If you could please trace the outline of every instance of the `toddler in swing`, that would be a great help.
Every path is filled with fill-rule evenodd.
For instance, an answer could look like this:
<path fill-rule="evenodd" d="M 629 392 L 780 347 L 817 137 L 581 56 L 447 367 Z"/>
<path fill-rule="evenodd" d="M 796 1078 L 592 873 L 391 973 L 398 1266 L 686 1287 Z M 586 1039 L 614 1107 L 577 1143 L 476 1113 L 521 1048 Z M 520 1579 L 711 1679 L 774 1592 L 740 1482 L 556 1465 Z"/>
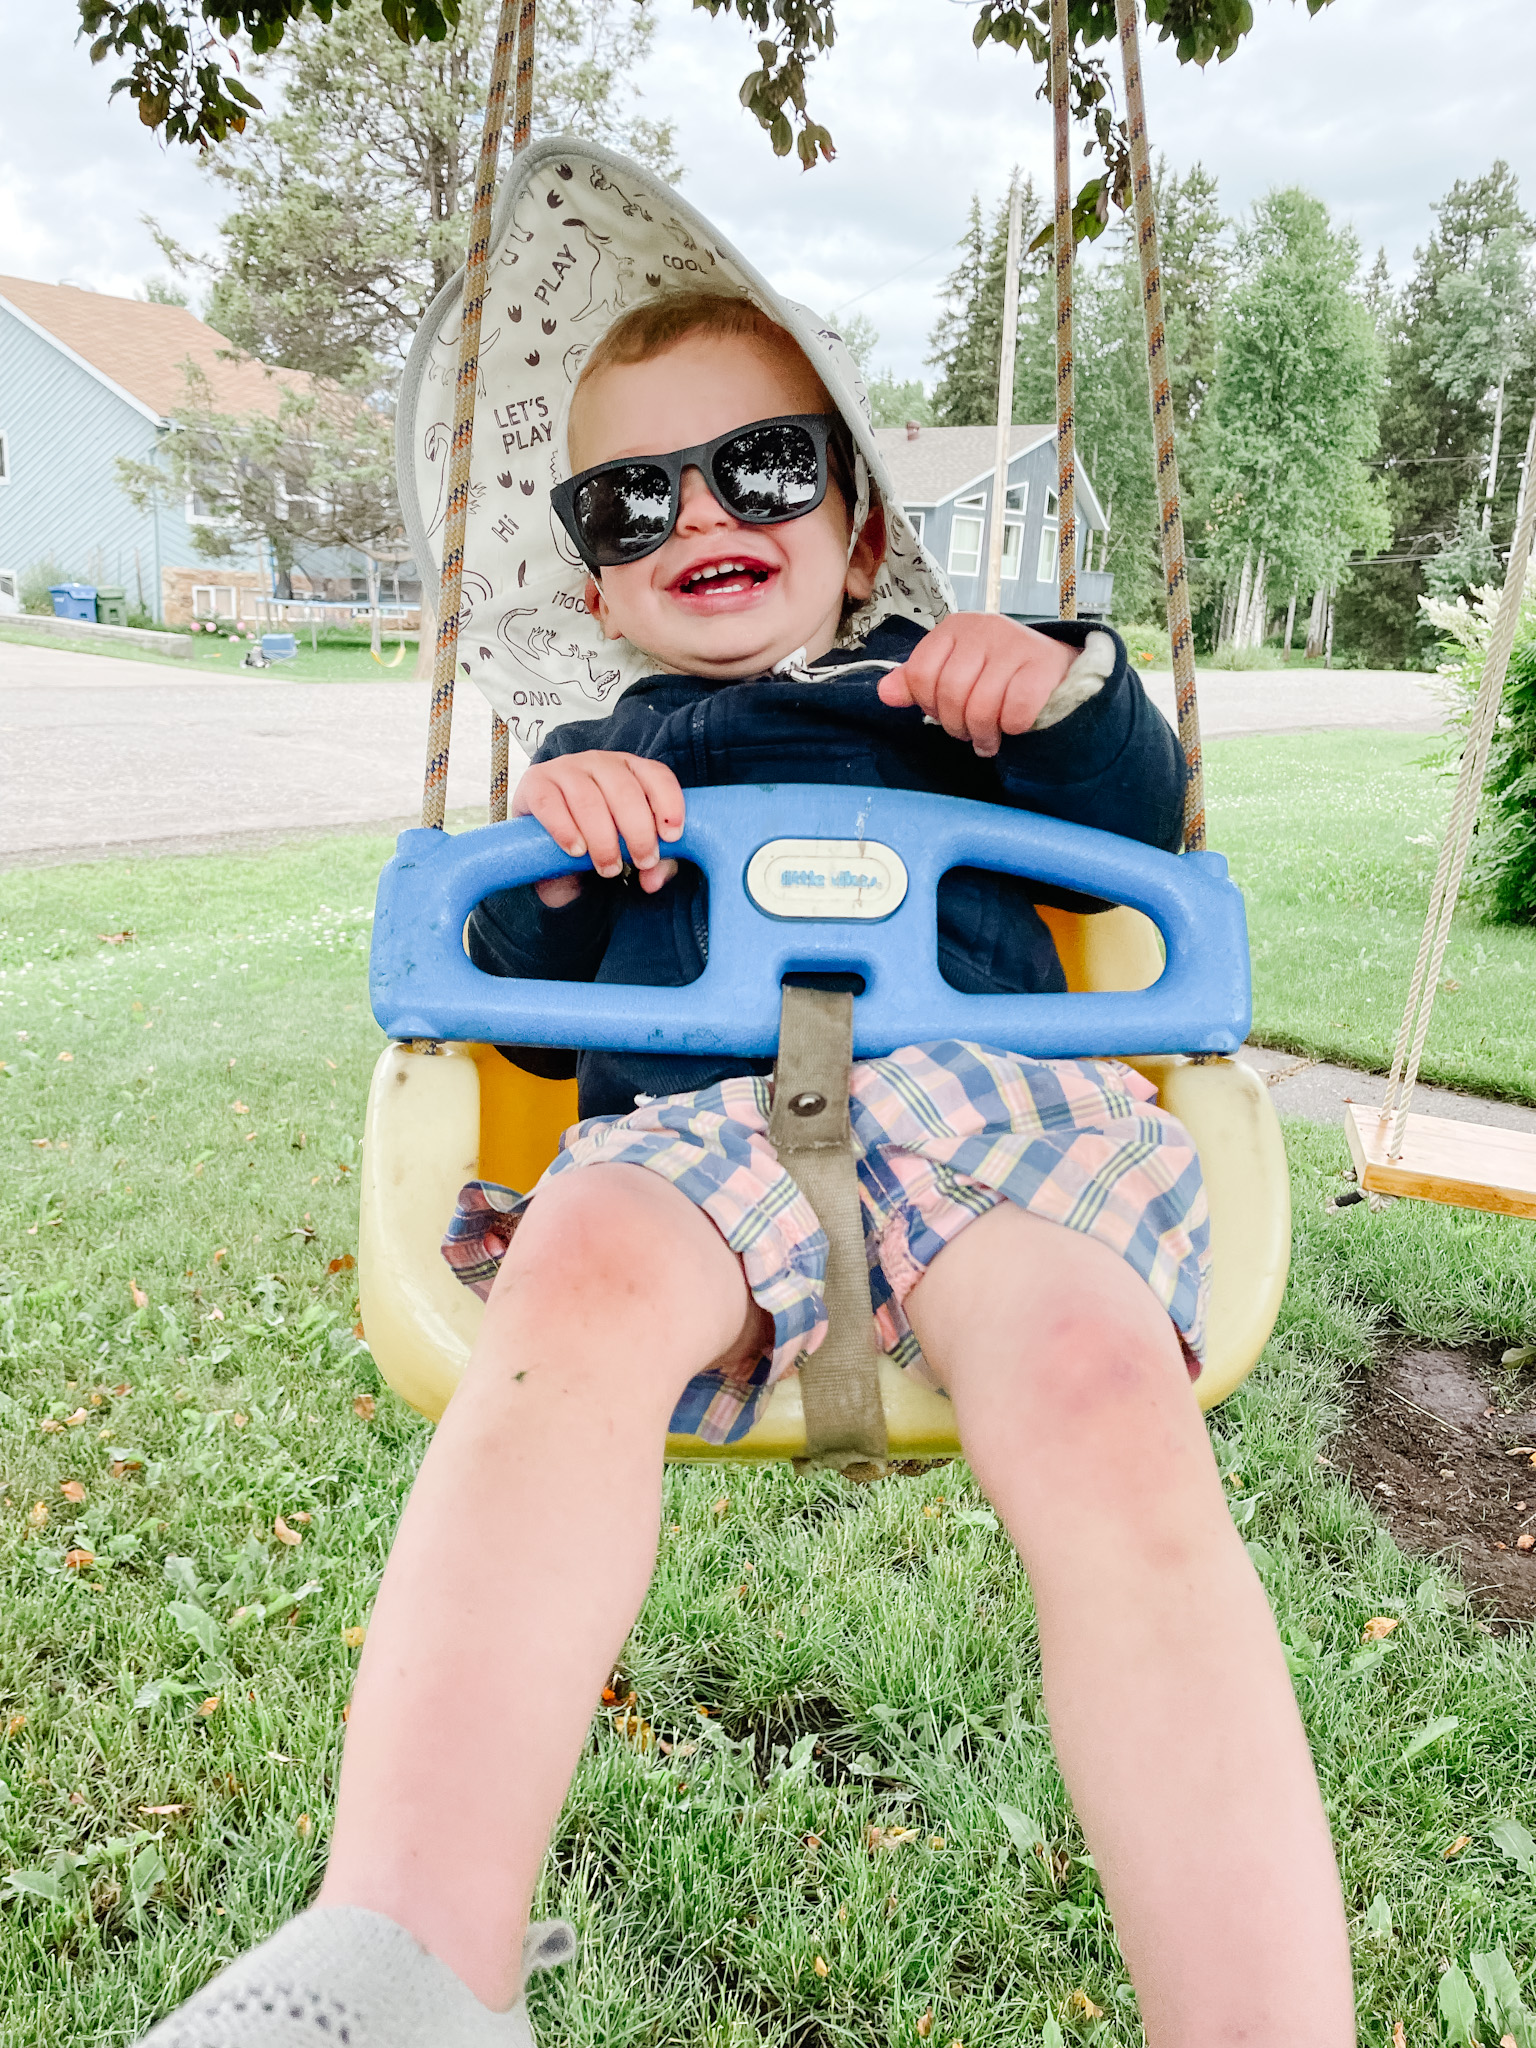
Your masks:
<path fill-rule="evenodd" d="M 149 2037 L 166 2048 L 238 2048 L 338 2039 L 363 2048 L 529 2043 L 523 1977 L 570 1952 L 568 1930 L 526 1927 L 540 1864 L 599 1698 L 645 1595 L 654 1560 L 668 1428 L 727 1443 L 749 1430 L 770 1386 L 823 1338 L 825 1237 L 769 1140 L 769 1061 L 506 1049 L 537 1072 L 577 1072 L 581 1120 L 531 1195 L 475 1184 L 463 1194 L 444 1253 L 488 1304 L 468 1370 L 426 1453 L 383 1577 L 353 1698 L 327 1873 L 318 1901 Z M 1111 1060 L 1030 1060 L 990 1046 L 944 1041 L 854 1063 L 850 1104 L 877 1334 L 881 1349 L 950 1397 L 967 1459 L 1024 1563 L 1038 1612 L 1045 1699 L 1060 1765 L 1100 1874 L 1152 2048 L 1343 2048 L 1354 2039 L 1348 1948 L 1334 1854 L 1268 1602 L 1232 1523 L 1195 1398 L 1208 1278 L 1206 1206 L 1194 1146 L 1137 1073 Z M 929 631 L 892 608 L 863 628 L 898 510 L 879 503 L 849 424 L 799 341 L 746 298 L 699 292 L 649 300 L 616 320 L 586 358 L 569 409 L 568 470 L 554 505 L 585 568 L 587 612 L 654 666 L 598 719 L 559 727 L 518 783 L 513 803 L 593 870 L 492 896 L 471 918 L 470 953 L 495 973 L 680 986 L 702 970 L 708 915 L 701 878 L 669 857 L 694 786 L 828 781 L 931 791 L 1045 812 L 1178 849 L 1184 764 L 1113 633 L 952 612 Z M 1062 969 L 1024 881 L 960 869 L 938 895 L 940 957 L 947 979 L 970 992 L 1063 989 Z"/>

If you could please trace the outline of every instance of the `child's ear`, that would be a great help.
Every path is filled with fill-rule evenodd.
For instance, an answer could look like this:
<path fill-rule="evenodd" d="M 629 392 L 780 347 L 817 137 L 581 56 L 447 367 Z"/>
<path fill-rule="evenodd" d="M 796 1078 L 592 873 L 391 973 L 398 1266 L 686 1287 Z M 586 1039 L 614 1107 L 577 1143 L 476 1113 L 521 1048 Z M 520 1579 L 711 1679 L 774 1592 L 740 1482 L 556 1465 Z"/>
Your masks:
<path fill-rule="evenodd" d="M 589 574 L 585 584 L 583 598 L 588 613 L 598 624 L 605 638 L 612 640 L 622 639 L 624 635 L 612 622 L 600 582 L 595 575 Z"/>
<path fill-rule="evenodd" d="M 887 546 L 886 522 L 883 507 L 873 503 L 849 559 L 845 581 L 845 595 L 856 603 L 863 603 L 871 596 L 876 578 L 885 558 Z"/>

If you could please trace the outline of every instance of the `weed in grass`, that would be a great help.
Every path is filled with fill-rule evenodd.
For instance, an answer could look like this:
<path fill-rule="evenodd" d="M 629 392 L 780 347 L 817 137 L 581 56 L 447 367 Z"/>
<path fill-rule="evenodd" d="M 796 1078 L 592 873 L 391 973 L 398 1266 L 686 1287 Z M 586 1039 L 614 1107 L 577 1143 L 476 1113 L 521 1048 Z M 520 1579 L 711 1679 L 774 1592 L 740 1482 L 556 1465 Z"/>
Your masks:
<path fill-rule="evenodd" d="M 384 1389 L 353 1333 L 356 1135 L 377 1036 L 363 990 L 368 901 L 383 843 L 359 838 L 264 855 L 0 876 L 4 1176 L 0 1183 L 0 2037 L 56 2048 L 118 2044 L 311 1897 L 323 1864 L 344 1709 L 370 1601 L 427 1430 Z M 860 1491 L 784 1469 L 668 1472 L 657 1577 L 592 1730 L 547 1866 L 537 1910 L 574 1916 L 585 1943 L 578 1969 L 535 1984 L 535 2020 L 547 2040 L 747 2048 L 900 2040 L 1134 2044 L 1139 2028 L 1093 1868 L 1065 1801 L 1044 1722 L 1029 1587 L 1009 1546 L 959 1464 Z M 1470 1986 L 1485 2035 L 1497 2000 L 1532 1999 L 1536 1869 L 1529 1796 L 1536 1664 L 1527 1636 L 1487 1634 L 1450 1573 L 1404 1554 L 1325 1458 L 1357 1375 L 1398 1325 L 1440 1340 L 1529 1341 L 1533 1256 L 1518 1226 L 1403 1205 L 1323 1219 L 1344 1159 L 1339 1134 L 1291 1126 L 1298 1252 L 1282 1321 L 1264 1365 L 1211 1424 L 1229 1498 L 1281 1625 L 1340 1850 L 1368 2048 L 1442 2037 L 1442 1959 Z"/>

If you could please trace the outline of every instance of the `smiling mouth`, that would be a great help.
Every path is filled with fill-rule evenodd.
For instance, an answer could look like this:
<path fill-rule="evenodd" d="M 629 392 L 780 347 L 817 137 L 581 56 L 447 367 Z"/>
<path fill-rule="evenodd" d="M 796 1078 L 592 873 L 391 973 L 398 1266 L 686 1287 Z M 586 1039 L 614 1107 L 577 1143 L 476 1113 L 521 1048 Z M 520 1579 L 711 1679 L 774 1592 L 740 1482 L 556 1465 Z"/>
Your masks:
<path fill-rule="evenodd" d="M 704 564 L 680 579 L 675 587 L 682 596 L 718 595 L 722 596 L 746 593 L 766 583 L 772 571 L 765 566 L 751 562 L 726 560 Z"/>

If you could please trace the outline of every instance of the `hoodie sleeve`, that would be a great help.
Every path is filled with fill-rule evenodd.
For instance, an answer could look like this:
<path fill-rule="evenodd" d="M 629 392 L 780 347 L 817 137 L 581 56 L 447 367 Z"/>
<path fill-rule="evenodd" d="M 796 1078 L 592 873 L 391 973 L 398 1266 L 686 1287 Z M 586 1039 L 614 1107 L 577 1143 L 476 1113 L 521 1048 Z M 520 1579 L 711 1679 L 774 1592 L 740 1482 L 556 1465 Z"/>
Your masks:
<path fill-rule="evenodd" d="M 1182 842 L 1186 766 L 1176 734 L 1147 695 L 1118 634 L 1086 621 L 1045 622 L 1036 629 L 1077 648 L 1083 647 L 1091 631 L 1104 630 L 1114 642 L 1115 665 L 1100 690 L 1055 725 L 1004 739 L 995 761 L 1002 801 L 1044 814 L 1110 831 L 1174 852 Z"/>

